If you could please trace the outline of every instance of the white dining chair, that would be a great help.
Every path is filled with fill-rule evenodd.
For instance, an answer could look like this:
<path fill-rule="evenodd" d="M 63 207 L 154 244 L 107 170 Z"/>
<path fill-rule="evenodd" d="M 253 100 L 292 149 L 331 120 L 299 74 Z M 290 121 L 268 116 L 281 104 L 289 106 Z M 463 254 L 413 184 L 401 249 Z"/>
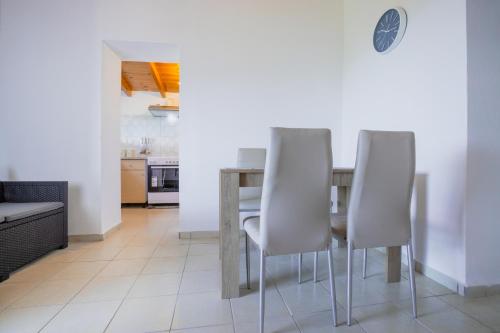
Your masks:
<path fill-rule="evenodd" d="M 260 209 L 261 203 L 262 187 L 244 187 L 239 189 L 239 213 L 255 213 L 250 216 L 246 216 L 243 220 L 243 226 L 250 217 L 257 216 Z M 237 168 L 264 169 L 266 157 L 266 148 L 239 148 L 237 158 Z M 250 253 L 248 235 L 245 233 L 245 244 L 246 278 L 247 289 L 250 289 L 250 259 L 249 257 Z"/>
<path fill-rule="evenodd" d="M 324 250 L 328 251 L 332 313 L 333 317 L 333 324 L 337 326 L 337 313 L 336 308 L 332 248 L 331 250 L 332 236 L 330 222 L 330 205 L 332 174 L 332 163 L 331 134 L 329 129 L 303 129 L 271 128 L 270 143 L 265 167 L 260 217 L 253 217 L 244 224 L 244 229 L 248 235 L 256 244 L 260 252 L 260 333 L 264 332 L 266 258 L 270 256 L 294 254 Z"/>
<path fill-rule="evenodd" d="M 351 326 L 352 300 L 352 266 L 354 250 L 381 247 L 407 246 L 409 278 L 412 300 L 413 316 L 417 318 L 416 294 L 411 231 L 410 208 L 411 198 L 415 172 L 415 142 L 414 133 L 410 132 L 369 131 L 364 130 L 359 133 L 356 163 L 347 216 L 336 221 L 336 228 L 340 228 L 343 223 L 347 225 L 346 237 L 348 250 L 347 278 L 347 325 Z M 364 271 L 366 268 L 366 252 L 364 252 Z M 333 230 L 337 237 L 342 234 Z"/>

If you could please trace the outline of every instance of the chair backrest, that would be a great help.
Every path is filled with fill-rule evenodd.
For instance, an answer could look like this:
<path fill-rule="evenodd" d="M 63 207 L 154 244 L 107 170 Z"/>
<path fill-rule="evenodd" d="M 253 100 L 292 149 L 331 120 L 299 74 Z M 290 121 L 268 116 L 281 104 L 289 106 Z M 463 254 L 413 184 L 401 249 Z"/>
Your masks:
<path fill-rule="evenodd" d="M 260 245 L 267 255 L 277 255 L 324 250 L 329 246 L 331 241 L 330 208 L 332 177 L 332 159 L 331 136 L 330 129 L 307 129 L 271 128 L 270 143 L 267 156 L 264 176 L 260 224 Z"/>
<path fill-rule="evenodd" d="M 372 131 L 362 130 L 359 134 L 356 163 L 348 211 L 347 239 L 352 242 L 354 248 L 367 248 L 383 246 L 397 246 L 407 244 L 411 238 L 410 205 L 415 172 L 415 140 L 413 132 L 402 132 Z"/>
<path fill-rule="evenodd" d="M 266 148 L 238 148 L 237 167 L 240 168 L 247 168 L 264 169 L 265 165 L 266 155 Z M 247 187 L 243 188 L 240 188 L 240 200 L 252 199 L 256 198 L 260 198 L 262 194 L 262 187 Z"/>

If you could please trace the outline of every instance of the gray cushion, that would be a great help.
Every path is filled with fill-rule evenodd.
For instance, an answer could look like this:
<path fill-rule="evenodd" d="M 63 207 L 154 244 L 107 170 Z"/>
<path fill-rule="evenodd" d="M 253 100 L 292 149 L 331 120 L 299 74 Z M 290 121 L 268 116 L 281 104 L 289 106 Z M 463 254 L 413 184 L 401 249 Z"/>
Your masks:
<path fill-rule="evenodd" d="M 0 204 L 0 222 L 8 222 L 43 213 L 63 207 L 64 207 L 64 204 L 60 202 L 40 202 L 20 203 L 4 202 Z"/>

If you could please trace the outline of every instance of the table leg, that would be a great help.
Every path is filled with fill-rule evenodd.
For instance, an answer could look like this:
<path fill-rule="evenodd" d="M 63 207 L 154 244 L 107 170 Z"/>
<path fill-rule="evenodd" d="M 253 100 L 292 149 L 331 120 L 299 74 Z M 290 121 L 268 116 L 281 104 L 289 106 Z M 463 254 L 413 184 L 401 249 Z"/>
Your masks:
<path fill-rule="evenodd" d="M 395 282 L 399 282 L 401 277 L 401 246 L 396 246 L 394 247 L 387 247 L 386 268 L 386 281 L 389 283 Z"/>
<path fill-rule="evenodd" d="M 239 297 L 239 277 L 240 249 L 239 238 L 240 234 L 239 223 L 239 173 L 226 173 L 222 172 L 220 175 L 220 232 L 221 272 L 222 276 L 221 283 L 221 297 L 224 299 Z"/>
<path fill-rule="evenodd" d="M 348 204 L 349 200 L 350 191 L 350 187 L 342 186 L 338 186 L 337 189 L 337 214 L 343 215 L 347 215 Z M 340 248 L 346 248 L 347 246 L 347 242 L 342 240 L 337 240 L 337 247 Z"/>

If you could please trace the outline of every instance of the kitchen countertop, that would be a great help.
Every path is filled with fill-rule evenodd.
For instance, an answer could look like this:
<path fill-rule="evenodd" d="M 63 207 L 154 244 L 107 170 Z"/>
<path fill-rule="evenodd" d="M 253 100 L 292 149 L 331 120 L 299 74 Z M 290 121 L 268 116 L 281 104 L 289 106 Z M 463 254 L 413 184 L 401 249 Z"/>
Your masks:
<path fill-rule="evenodd" d="M 128 157 L 121 157 L 121 160 L 147 160 L 148 156 L 140 155 L 142 156 Z"/>

